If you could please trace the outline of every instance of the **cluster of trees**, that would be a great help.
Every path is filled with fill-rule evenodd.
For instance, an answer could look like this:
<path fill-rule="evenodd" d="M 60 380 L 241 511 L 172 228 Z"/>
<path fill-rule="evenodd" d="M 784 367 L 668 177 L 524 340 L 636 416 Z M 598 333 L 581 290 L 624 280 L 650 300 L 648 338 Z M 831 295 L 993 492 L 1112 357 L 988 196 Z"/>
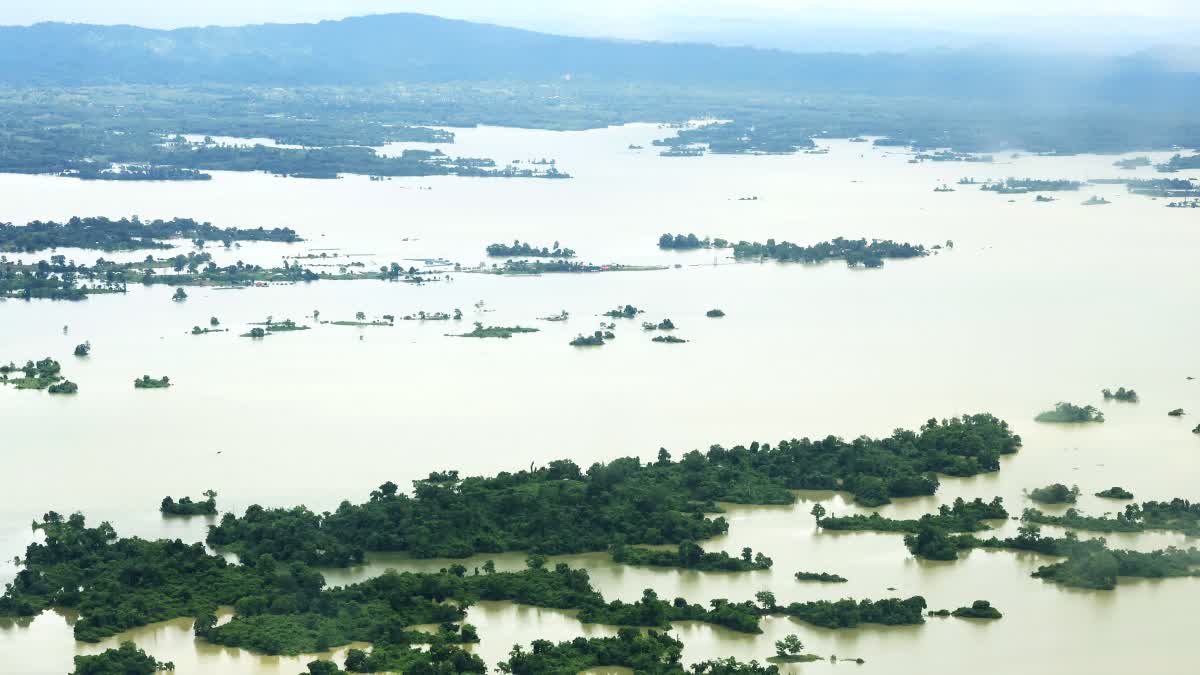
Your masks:
<path fill-rule="evenodd" d="M 1119 387 L 1115 392 L 1107 388 L 1102 390 L 1102 394 L 1105 400 L 1113 400 L 1125 402 L 1138 402 L 1138 396 L 1135 390 L 1123 387 Z"/>
<path fill-rule="evenodd" d="M 134 387 L 140 389 L 167 388 L 171 386 L 170 378 L 167 375 L 157 379 L 152 378 L 148 375 L 144 375 L 134 381 Z"/>
<path fill-rule="evenodd" d="M 988 529 L 988 525 L 981 521 L 991 519 L 1006 519 L 1009 515 L 1003 504 L 1002 498 L 996 497 L 990 502 L 985 502 L 979 497 L 968 503 L 960 497 L 955 500 L 952 505 L 940 505 L 937 514 L 925 514 L 919 519 L 899 519 L 883 518 L 877 511 L 869 516 L 859 514 L 838 517 L 834 516 L 823 517 L 818 520 L 819 527 L 831 530 L 873 531 L 914 533 L 929 524 L 949 532 L 972 532 Z"/>
<path fill-rule="evenodd" d="M 603 346 L 607 340 L 615 339 L 615 334 L 610 331 L 601 331 L 597 330 L 591 335 L 578 335 L 568 343 L 575 347 L 590 346 Z"/>
<path fill-rule="evenodd" d="M 711 239 L 707 237 L 700 239 L 693 233 L 672 235 L 666 232 L 659 239 L 658 244 L 659 248 L 679 250 L 718 248 L 719 249 L 727 248 L 731 246 L 730 242 L 721 238 Z"/>
<path fill-rule="evenodd" d="M 603 316 L 614 318 L 633 318 L 639 314 L 644 313 L 644 310 L 638 309 L 637 307 L 627 304 L 623 307 L 617 307 L 616 309 L 610 310 L 604 313 Z"/>
<path fill-rule="evenodd" d="M 993 191 L 1002 194 L 1021 194 L 1029 192 L 1060 191 L 1078 191 L 1085 183 L 1064 179 L 1039 179 L 1027 178 L 1021 179 L 1010 178 L 996 183 L 982 184 L 981 189 L 985 191 Z"/>
<path fill-rule="evenodd" d="M 1035 421 L 1050 423 L 1075 423 L 1104 422 L 1104 414 L 1092 405 L 1080 406 L 1065 402 L 1058 402 L 1053 410 L 1041 412 L 1035 417 Z"/>
<path fill-rule="evenodd" d="M 163 514 L 188 516 L 199 515 L 217 515 L 216 502 L 217 493 L 209 489 L 203 493 L 206 498 L 202 501 L 194 501 L 188 496 L 181 497 L 178 501 L 169 496 L 164 497 L 160 505 L 160 510 Z"/>
<path fill-rule="evenodd" d="M 683 644 L 669 635 L 653 630 L 643 633 L 630 628 L 621 628 L 616 637 L 598 638 L 579 637 L 569 642 L 552 643 L 545 640 L 533 641 L 528 652 L 519 645 L 514 646 L 507 660 L 498 664 L 499 672 L 515 675 L 548 675 L 554 673 L 575 673 L 602 667 L 623 667 L 645 675 L 778 675 L 778 669 L 773 666 L 760 666 L 757 662 L 743 663 L 732 658 L 698 663 L 686 669 L 679 663 Z"/>
<path fill-rule="evenodd" d="M 514 334 L 538 332 L 540 329 L 517 326 L 508 327 L 504 326 L 489 326 L 485 327 L 481 322 L 475 322 L 473 330 L 467 333 L 457 334 L 456 337 L 477 338 L 511 338 Z"/>
<path fill-rule="evenodd" d="M 415 481 L 413 495 L 402 494 L 394 483 L 385 483 L 363 504 L 344 502 L 330 514 L 316 514 L 304 508 L 268 509 L 252 505 L 241 519 L 229 513 L 209 533 L 208 542 L 252 559 L 265 552 L 282 559 L 329 565 L 347 565 L 361 560 L 364 551 L 408 551 L 419 557 L 461 557 L 479 553 L 521 550 L 547 554 L 605 551 L 613 544 L 674 544 L 705 539 L 727 531 L 725 519 L 705 516 L 716 511 L 715 501 L 755 504 L 791 504 L 794 489 L 838 489 L 853 493 L 861 504 L 882 505 L 894 497 L 932 495 L 939 485 L 935 472 L 965 477 L 999 469 L 999 456 L 1017 451 L 1021 439 L 1002 421 L 986 413 L 926 422 L 918 431 L 899 430 L 881 440 L 863 436 L 849 443 L 833 436 L 817 441 L 805 439 L 727 448 L 715 444 L 707 452 L 691 451 L 675 462 L 665 448 L 651 464 L 632 457 L 592 465 L 585 472 L 571 460 L 556 460 L 543 467 L 446 482 Z"/>
<path fill-rule="evenodd" d="M 291 228 L 222 228 L 188 218 L 175 218 L 168 220 L 143 221 L 135 217 L 115 220 L 104 217 L 74 217 L 65 222 L 34 221 L 22 226 L 0 223 L 0 251 L 29 253 L 63 247 L 117 251 L 171 248 L 165 240 L 182 239 L 225 242 L 248 241 L 299 242 L 303 240 Z"/>
<path fill-rule="evenodd" d="M 122 641 L 118 648 L 110 648 L 97 655 L 78 655 L 74 657 L 74 669 L 70 675 L 153 675 L 159 672 L 176 670 L 172 662 L 160 662 L 138 647 L 131 641 Z"/>
<path fill-rule="evenodd" d="M 1042 487 L 1033 489 L 1029 494 L 1030 498 L 1035 501 L 1048 504 L 1072 504 L 1076 502 L 1080 492 L 1079 486 L 1071 486 L 1069 489 L 1066 485 L 1059 483 L 1056 483 Z"/>
<path fill-rule="evenodd" d="M 1003 615 L 986 600 L 975 600 L 970 607 L 960 607 L 952 612 L 952 616 L 962 618 L 989 619 L 1001 619 Z"/>
<path fill-rule="evenodd" d="M 844 583 L 849 580 L 837 574 L 822 572 L 817 573 L 801 571 L 794 574 L 795 578 L 800 581 L 811 581 L 829 583 Z"/>
<path fill-rule="evenodd" d="M 1034 523 L 1056 525 L 1074 529 L 1103 532 L 1137 532 L 1154 529 L 1180 532 L 1188 536 L 1200 536 L 1200 503 L 1178 498 L 1168 501 L 1147 501 L 1140 504 L 1128 504 L 1122 512 L 1117 513 L 1115 517 L 1103 516 L 1098 517 L 1086 516 L 1074 509 L 1069 509 L 1061 516 L 1053 516 L 1034 509 L 1027 509 L 1022 516 L 1023 520 Z M 1123 499 L 1132 499 L 1133 495 L 1125 491 Z"/>
<path fill-rule="evenodd" d="M 19 367 L 13 362 L 0 366 L 0 384 L 9 384 L 18 389 L 48 390 L 52 393 L 76 393 L 77 388 L 75 384 L 64 379 L 61 373 L 61 364 L 49 356 L 35 362 L 29 359 L 24 366 Z M 21 377 L 9 377 L 15 373 L 20 373 Z"/>
<path fill-rule="evenodd" d="M 741 241 L 733 246 L 735 257 L 742 258 L 754 257 L 797 262 L 814 263 L 832 259 L 844 259 L 849 266 L 881 267 L 885 259 L 904 259 L 929 255 L 923 246 L 895 242 L 891 240 L 852 240 L 839 237 L 832 240 L 808 246 L 802 246 L 785 241 L 777 243 L 773 238 L 764 243 L 752 242 Z"/>
<path fill-rule="evenodd" d="M 689 341 L 672 335 L 661 335 L 651 338 L 652 342 L 675 344 L 685 343 Z"/>
<path fill-rule="evenodd" d="M 554 242 L 553 247 L 545 247 L 539 248 L 515 239 L 511 245 L 499 243 L 494 243 L 487 246 L 487 255 L 497 257 L 518 257 L 522 256 L 531 257 L 571 258 L 577 255 L 573 249 L 561 247 L 558 241 Z"/>
<path fill-rule="evenodd" d="M 1103 498 L 1118 499 L 1128 500 L 1134 498 L 1134 494 L 1118 486 L 1115 486 L 1095 493 L 1095 496 Z"/>
<path fill-rule="evenodd" d="M 743 548 L 739 557 L 730 556 L 726 551 L 706 552 L 703 548 L 691 541 L 681 542 L 676 551 L 656 550 L 629 546 L 622 544 L 614 544 L 610 549 L 610 554 L 615 562 L 633 565 L 668 567 L 706 571 L 740 572 L 771 569 L 773 560 L 760 552 L 755 554 L 750 547 Z"/>
<path fill-rule="evenodd" d="M 711 318 L 719 318 L 725 316 L 725 312 L 720 309 L 711 309 L 706 312 L 706 317 Z"/>
<path fill-rule="evenodd" d="M 991 548 L 1033 552 L 1064 557 L 1063 561 L 1039 567 L 1031 576 L 1073 587 L 1110 590 L 1116 587 L 1119 576 L 1157 578 L 1200 576 L 1200 550 L 1171 547 L 1149 552 L 1109 549 L 1102 538 L 1083 541 L 1073 532 L 1068 531 L 1062 538 L 1042 536 L 1038 524 L 1028 523 L 1019 528 L 1017 537 L 980 539 L 970 534 L 952 535 L 932 526 L 924 527 L 917 534 L 905 536 L 905 544 L 914 555 L 931 559 L 955 560 L 958 551 L 974 548 Z"/>

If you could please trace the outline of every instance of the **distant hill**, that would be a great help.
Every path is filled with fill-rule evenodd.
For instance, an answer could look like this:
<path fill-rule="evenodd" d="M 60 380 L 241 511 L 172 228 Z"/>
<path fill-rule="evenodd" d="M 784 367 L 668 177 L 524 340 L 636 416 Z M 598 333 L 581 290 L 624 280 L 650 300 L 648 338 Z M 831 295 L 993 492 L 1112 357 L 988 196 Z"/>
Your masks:
<path fill-rule="evenodd" d="M 1175 106 L 1200 98 L 1200 75 L 1163 67 L 1157 58 L 1109 59 L 1019 54 L 997 50 L 915 51 L 898 54 L 817 54 L 695 44 L 635 42 L 558 36 L 417 14 L 387 14 L 308 24 L 282 24 L 154 30 L 135 27 L 48 23 L 25 27 L 0 27 L 0 83 L 13 85 L 166 84 L 218 83 L 293 86 L 323 84 L 373 84 L 392 81 L 556 80 L 568 77 L 597 82 L 662 82 L 864 94 L 1024 98 L 1037 103 L 1078 100 Z"/>

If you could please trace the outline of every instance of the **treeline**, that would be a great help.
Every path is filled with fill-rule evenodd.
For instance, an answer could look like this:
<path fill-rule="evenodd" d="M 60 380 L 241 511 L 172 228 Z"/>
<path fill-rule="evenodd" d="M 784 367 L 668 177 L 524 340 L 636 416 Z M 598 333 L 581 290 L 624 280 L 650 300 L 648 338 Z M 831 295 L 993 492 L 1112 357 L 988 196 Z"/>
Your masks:
<path fill-rule="evenodd" d="M 1125 509 L 1114 516 L 1086 516 L 1072 507 L 1059 517 L 1034 509 L 1026 509 L 1021 518 L 1028 522 L 1061 526 L 1066 528 L 1102 532 L 1140 532 L 1148 530 L 1162 530 L 1179 532 L 1189 537 L 1200 537 L 1200 502 L 1191 502 L 1185 499 L 1175 498 L 1168 502 L 1152 501 L 1126 505 Z M 1123 491 L 1124 498 L 1132 498 L 1132 494 Z"/>
<path fill-rule="evenodd" d="M 923 246 L 884 240 L 849 240 L 840 237 L 809 246 L 801 246 L 785 241 L 777 243 L 775 239 L 769 239 L 764 243 L 742 241 L 734 245 L 734 256 L 740 258 L 760 257 L 783 261 L 814 263 L 832 259 L 844 259 L 849 266 L 861 266 L 875 268 L 882 266 L 884 259 L 904 259 L 924 256 L 928 254 Z"/>
<path fill-rule="evenodd" d="M 917 532 L 924 527 L 933 526 L 949 532 L 974 532 L 990 528 L 983 521 L 989 519 L 1006 519 L 1009 515 L 1002 502 L 1002 498 L 996 496 L 990 503 L 978 498 L 966 503 L 960 496 L 951 506 L 940 505 L 937 514 L 926 514 L 917 519 L 894 519 L 882 517 L 877 511 L 868 516 L 860 514 L 839 517 L 835 516 L 823 517 L 818 520 L 819 526 L 825 529 L 839 531 L 871 531 L 909 533 Z"/>
<path fill-rule="evenodd" d="M 235 241 L 267 241 L 292 243 L 302 241 L 295 231 L 289 228 L 256 228 L 218 227 L 206 222 L 201 223 L 189 218 L 175 218 L 168 221 L 161 220 L 143 221 L 135 217 L 115 220 L 104 217 L 74 217 L 64 223 L 35 221 L 23 226 L 0 223 L 0 251 L 29 253 L 63 247 L 117 251 L 171 248 L 164 240 L 188 239 L 200 242 L 219 241 L 228 245 Z"/>
<path fill-rule="evenodd" d="M 515 240 L 511 245 L 499 243 L 488 244 L 486 251 L 489 256 L 500 257 L 515 257 L 520 256 L 533 257 L 566 258 L 575 257 L 576 253 L 573 249 L 561 247 L 558 241 L 554 241 L 553 248 L 547 247 L 537 248 L 528 243 Z"/>
<path fill-rule="evenodd" d="M 999 182 L 981 185 L 981 190 L 992 191 L 1002 194 L 1021 194 L 1031 192 L 1060 191 L 1078 191 L 1084 184 L 1083 182 L 1064 179 L 1058 179 L 1008 178 Z"/>
<path fill-rule="evenodd" d="M 673 235 L 666 233 L 659 238 L 658 246 L 663 249 L 685 250 L 706 248 L 727 248 L 731 246 L 730 242 L 721 238 L 711 239 L 707 237 L 700 239 L 693 233 Z"/>
<path fill-rule="evenodd" d="M 667 567 L 704 571 L 740 572 L 771 569 L 773 560 L 760 552 L 756 554 L 748 547 L 742 549 L 740 557 L 730 556 L 726 551 L 708 552 L 693 542 L 686 541 L 678 545 L 677 551 L 657 550 L 627 546 L 623 544 L 614 544 L 610 549 L 610 554 L 614 562 L 632 565 Z"/>
<path fill-rule="evenodd" d="M 953 535 L 933 526 L 924 527 L 916 533 L 905 537 L 905 544 L 915 556 L 937 560 L 956 560 L 959 552 L 973 548 L 988 548 L 1026 551 L 1065 557 L 1063 561 L 1039 567 L 1031 576 L 1074 587 L 1104 590 L 1115 589 L 1119 577 L 1162 578 L 1200 576 L 1200 550 L 1171 547 L 1149 552 L 1109 549 L 1102 538 L 1082 541 L 1072 531 L 1060 538 L 1041 536 L 1039 526 L 1031 523 L 1019 527 L 1017 537 L 980 539 L 970 534 Z"/>
<path fill-rule="evenodd" d="M 266 553 L 278 559 L 325 565 L 347 565 L 362 561 L 365 551 L 407 551 L 421 558 L 454 557 L 515 550 L 551 554 L 604 551 L 614 544 L 675 544 L 706 539 L 728 530 L 723 517 L 710 518 L 717 501 L 752 504 L 791 504 L 794 489 L 833 489 L 851 492 L 861 505 L 885 505 L 892 498 L 935 494 L 939 484 L 936 473 L 965 477 L 999 469 L 999 456 L 1015 452 L 1021 443 L 1004 422 L 986 413 L 938 421 L 931 419 L 915 431 L 897 430 L 887 438 L 860 437 L 849 443 L 835 437 L 783 441 L 774 447 L 756 442 L 731 448 L 714 445 L 705 453 L 693 449 L 675 462 L 665 448 L 651 464 L 629 457 L 592 465 L 586 472 L 570 460 L 556 460 L 541 468 L 447 481 L 415 480 L 413 495 L 401 494 L 397 485 L 387 481 L 362 504 L 343 503 L 331 514 L 316 514 L 303 507 L 274 510 L 252 505 L 241 518 L 229 513 L 208 534 L 208 543 L 251 559 Z"/>

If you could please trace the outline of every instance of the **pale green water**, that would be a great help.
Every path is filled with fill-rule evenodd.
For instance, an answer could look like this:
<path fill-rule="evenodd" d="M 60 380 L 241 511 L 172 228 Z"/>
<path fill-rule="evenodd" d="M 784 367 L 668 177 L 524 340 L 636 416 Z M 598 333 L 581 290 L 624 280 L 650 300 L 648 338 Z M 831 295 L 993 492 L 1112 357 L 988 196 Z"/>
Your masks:
<path fill-rule="evenodd" d="M 55 356 L 82 392 L 73 399 L 0 388 L 4 499 L 0 501 L 0 558 L 11 560 L 31 538 L 28 522 L 50 509 L 111 520 L 122 534 L 201 539 L 206 520 L 163 520 L 156 511 L 160 498 L 217 489 L 222 510 L 241 510 L 252 503 L 333 508 L 343 497 L 357 501 L 386 479 L 403 485 L 437 468 L 484 474 L 568 456 L 584 466 L 599 459 L 804 436 L 883 434 L 930 418 L 986 410 L 1010 421 L 1026 442 L 998 474 L 945 482 L 937 498 L 912 500 L 881 509 L 887 515 L 920 514 L 953 497 L 1003 496 L 1013 514 L 1028 504 L 1021 491 L 1051 482 L 1077 483 L 1087 495 L 1116 483 L 1143 499 L 1194 498 L 1200 458 L 1195 415 L 1173 420 L 1164 413 L 1177 406 L 1200 414 L 1200 364 L 1196 351 L 1200 214 L 1101 185 L 1044 205 L 965 188 L 943 195 L 930 190 L 962 176 L 1112 177 L 1111 157 L 1023 158 L 1006 165 L 906 164 L 906 157 L 839 141 L 826 156 L 664 158 L 624 149 L 663 134 L 650 126 L 575 133 L 486 129 L 462 131 L 450 154 L 516 159 L 553 156 L 575 181 L 427 179 L 308 181 L 228 173 L 204 184 L 107 184 L 4 174 L 2 219 L 14 222 L 85 215 L 189 216 L 225 225 L 293 227 L 311 240 L 303 245 L 249 245 L 216 258 L 268 263 L 321 246 L 368 254 L 372 266 L 410 257 L 444 257 L 467 264 L 480 263 L 486 243 L 516 239 L 574 247 L 585 261 L 685 265 L 657 272 L 509 279 L 465 274 L 428 286 L 336 281 L 236 291 L 189 289 L 189 301 L 174 304 L 164 286 L 72 304 L 0 302 L 0 361 Z M 1191 640 L 1200 581 L 1125 582 L 1113 593 L 1071 591 L 1027 577 L 1044 558 L 980 550 L 951 565 L 913 560 L 895 535 L 816 533 L 808 512 L 816 498 L 837 514 L 857 509 L 833 494 L 806 493 L 794 507 L 731 508 L 731 531 L 706 548 L 761 550 L 776 560 L 772 572 L 728 575 L 611 566 L 602 555 L 565 557 L 588 568 L 604 595 L 634 600 L 648 586 L 668 597 L 745 599 L 771 589 L 781 601 L 921 594 L 937 609 L 988 598 L 1006 614 L 998 623 L 932 620 L 924 626 L 835 632 L 774 618 L 756 638 L 700 625 L 677 625 L 689 661 L 725 655 L 763 659 L 781 636 L 797 632 L 813 653 L 867 658 L 863 672 L 1195 672 Z M 872 271 L 823 266 L 713 265 L 714 252 L 661 253 L 654 243 L 664 231 L 809 243 L 840 235 L 957 243 L 953 251 Z M 270 658 L 195 642 L 184 619 L 131 633 L 141 646 L 187 673 L 297 673 L 308 659 Z M 481 629 L 480 655 L 493 664 L 516 642 L 613 633 L 609 627 L 582 626 L 567 613 L 506 605 L 479 605 L 469 619 Z M 63 617 L 47 613 L 26 627 L 0 625 L 0 673 L 64 673 L 74 655 L 113 646 L 76 644 Z M 316 309 L 330 319 L 463 308 L 466 320 L 363 329 L 328 326 L 253 342 L 231 333 L 194 337 L 185 332 L 215 315 L 234 330 L 268 315 L 298 319 Z M 673 318 L 686 345 L 653 345 L 634 322 L 618 322 L 618 340 L 598 350 L 573 350 L 566 341 L 597 326 L 600 312 L 627 301 L 647 310 L 646 319 Z M 1110 421 L 1086 429 L 1036 425 L 1030 418 L 1059 400 L 1102 405 Z M 474 321 L 542 328 L 506 341 L 447 339 Z M 447 563 L 382 557 L 370 567 L 329 572 L 330 583 L 345 583 L 391 566 L 435 569 Z M 1181 536 L 1152 534 L 1109 539 L 1141 550 L 1186 543 Z M 1100 404 L 1100 387 L 1136 387 L 1142 404 Z M 178 385 L 166 391 L 134 391 L 129 380 L 144 374 L 167 375 Z M 797 570 L 837 572 L 851 583 L 831 586 L 794 581 Z M 1095 514 L 1118 507 L 1088 495 L 1079 508 Z M 534 320 L 563 309 L 573 316 L 561 325 Z M 76 360 L 70 349 L 90 339 L 94 356 Z M 1081 207 L 1091 193 L 1108 197 L 1110 206 Z M 796 666 L 795 672 L 827 672 L 830 663 Z M 728 312 L 720 321 L 703 317 L 712 306 Z M 503 568 L 522 564 L 515 554 L 498 559 Z M 90 263 L 97 252 L 63 252 Z M 0 581 L 16 571 L 5 561 Z"/>

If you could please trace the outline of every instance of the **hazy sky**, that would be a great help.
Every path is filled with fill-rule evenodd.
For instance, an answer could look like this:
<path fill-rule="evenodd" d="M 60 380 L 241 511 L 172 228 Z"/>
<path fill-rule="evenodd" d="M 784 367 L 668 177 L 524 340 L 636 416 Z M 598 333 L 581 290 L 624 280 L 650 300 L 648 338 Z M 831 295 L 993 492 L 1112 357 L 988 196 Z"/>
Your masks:
<path fill-rule="evenodd" d="M 373 13 L 411 11 L 567 34 L 637 39 L 692 40 L 789 48 L 889 48 L 893 46 L 963 46 L 988 40 L 1123 49 L 1168 43 L 1193 44 L 1195 31 L 1200 29 L 1200 0 L 775 0 L 0 0 L 0 24 L 26 24 L 42 21 L 65 21 L 89 23 L 125 23 L 162 28 L 202 25 L 232 25 L 267 22 L 307 22 Z"/>
<path fill-rule="evenodd" d="M 863 12 L 941 19 L 951 23 L 986 16 L 1032 17 L 1117 16 L 1171 19 L 1200 19 L 1200 4 L 1191 0 L 1007 0 L 1000 2 L 979 2 L 975 0 L 608 0 L 435 0 L 5 0 L 0 3 L 0 24 L 21 24 L 47 20 L 106 23 L 131 23 L 164 27 L 205 24 L 231 24 L 272 21 L 306 21 L 360 14 L 397 11 L 418 11 L 443 15 L 524 23 L 575 17 L 609 20 L 614 25 L 648 22 L 664 15 L 802 19 L 811 14 L 863 16 Z"/>

